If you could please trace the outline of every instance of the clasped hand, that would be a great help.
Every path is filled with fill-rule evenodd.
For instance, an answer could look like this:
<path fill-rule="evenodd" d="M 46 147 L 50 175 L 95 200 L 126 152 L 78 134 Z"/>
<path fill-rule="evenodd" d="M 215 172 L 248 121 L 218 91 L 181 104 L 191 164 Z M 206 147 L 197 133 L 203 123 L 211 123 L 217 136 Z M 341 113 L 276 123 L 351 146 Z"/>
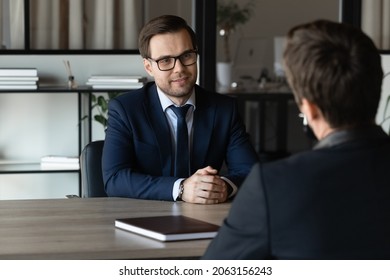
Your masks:
<path fill-rule="evenodd" d="M 203 204 L 212 204 L 221 203 L 226 201 L 228 197 L 228 190 L 229 186 L 227 184 L 218 174 L 217 170 L 209 166 L 205 167 L 205 168 L 197 170 L 191 177 L 187 178 L 184 182 L 184 188 L 182 196 L 182 200 L 187 202 Z"/>

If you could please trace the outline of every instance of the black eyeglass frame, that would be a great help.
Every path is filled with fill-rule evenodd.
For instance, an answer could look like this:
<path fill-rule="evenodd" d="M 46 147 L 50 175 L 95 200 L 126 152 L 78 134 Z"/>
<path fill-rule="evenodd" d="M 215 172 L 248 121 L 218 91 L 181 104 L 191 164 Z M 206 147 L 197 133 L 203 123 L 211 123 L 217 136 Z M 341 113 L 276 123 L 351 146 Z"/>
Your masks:
<path fill-rule="evenodd" d="M 171 56 L 162 57 L 162 58 L 156 60 L 150 57 L 146 58 L 156 63 L 159 70 L 162 71 L 169 71 L 175 68 L 176 64 L 176 62 L 179 58 L 181 64 L 184 66 L 190 66 L 196 63 L 197 63 L 198 50 L 188 50 L 179 55 L 175 57 Z M 160 66 L 159 62 L 166 59 L 174 59 L 173 65 L 171 68 L 165 69 L 161 69 Z M 184 64 L 182 60 L 185 55 L 189 55 L 187 54 L 195 54 L 195 61 L 189 64 Z"/>

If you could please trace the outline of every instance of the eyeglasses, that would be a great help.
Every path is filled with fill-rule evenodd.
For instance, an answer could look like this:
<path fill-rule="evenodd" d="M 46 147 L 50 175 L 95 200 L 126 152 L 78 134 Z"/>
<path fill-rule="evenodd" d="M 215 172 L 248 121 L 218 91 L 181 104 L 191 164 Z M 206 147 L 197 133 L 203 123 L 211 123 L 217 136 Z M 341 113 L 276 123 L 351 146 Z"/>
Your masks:
<path fill-rule="evenodd" d="M 193 50 L 192 51 L 188 51 L 178 56 L 174 57 L 164 57 L 160 59 L 155 60 L 151 58 L 147 58 L 150 60 L 156 62 L 157 65 L 160 71 L 167 71 L 172 70 L 175 66 L 177 59 L 179 59 L 181 64 L 184 66 L 189 66 L 195 64 L 197 61 L 197 51 Z"/>

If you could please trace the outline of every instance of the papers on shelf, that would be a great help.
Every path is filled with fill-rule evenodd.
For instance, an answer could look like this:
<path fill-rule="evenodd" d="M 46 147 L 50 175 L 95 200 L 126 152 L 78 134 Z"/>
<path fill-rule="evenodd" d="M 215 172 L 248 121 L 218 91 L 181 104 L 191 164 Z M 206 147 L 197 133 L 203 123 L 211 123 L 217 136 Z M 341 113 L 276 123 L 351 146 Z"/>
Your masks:
<path fill-rule="evenodd" d="M 79 161 L 79 157 L 75 156 L 74 157 L 62 156 L 49 155 L 47 156 L 43 156 L 41 159 L 41 167 L 47 169 L 79 169 L 80 167 Z"/>
<path fill-rule="evenodd" d="M 88 83 L 86 84 L 92 86 L 93 89 L 136 89 L 140 88 L 144 85 L 143 83 L 125 84 L 88 84 Z"/>
<path fill-rule="evenodd" d="M 22 90 L 31 89 L 36 89 L 38 88 L 37 84 L 16 84 L 18 83 L 12 84 L 2 84 L 0 81 L 0 89 L 9 90 L 7 89 L 11 90 L 18 89 Z"/>
<path fill-rule="evenodd" d="M 146 77 L 142 76 L 123 75 L 115 76 L 104 75 L 98 76 L 100 75 L 94 75 L 96 76 L 91 76 L 88 80 L 86 84 L 90 86 L 95 89 L 137 89 L 142 87 L 147 81 Z"/>
<path fill-rule="evenodd" d="M 116 76 L 104 76 L 94 75 L 96 76 L 91 76 L 88 80 L 88 81 L 98 83 L 133 83 L 144 82 L 146 81 L 146 77 L 142 76 L 124 75 Z"/>
<path fill-rule="evenodd" d="M 3 83 L 7 82 L 10 83 L 16 81 L 21 82 L 19 83 L 27 82 L 31 83 L 32 82 L 38 81 L 38 76 L 0 76 L 0 82 Z"/>
<path fill-rule="evenodd" d="M 37 76 L 38 74 L 38 72 L 36 68 L 0 68 L 0 76 L 31 76 Z"/>
<path fill-rule="evenodd" d="M 17 89 L 25 90 L 30 89 L 37 89 L 38 87 L 37 83 L 39 79 L 38 77 L 38 73 L 37 69 L 33 68 L 0 68 L 0 89 L 6 90 L 8 89 L 12 90 Z"/>

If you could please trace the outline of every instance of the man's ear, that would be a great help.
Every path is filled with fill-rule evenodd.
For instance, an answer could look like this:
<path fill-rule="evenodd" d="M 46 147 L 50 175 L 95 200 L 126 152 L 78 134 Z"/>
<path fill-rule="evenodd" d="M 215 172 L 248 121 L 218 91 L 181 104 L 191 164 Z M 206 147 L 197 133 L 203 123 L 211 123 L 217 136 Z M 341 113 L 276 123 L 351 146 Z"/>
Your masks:
<path fill-rule="evenodd" d="M 309 124 L 314 120 L 317 119 L 320 114 L 320 111 L 318 107 L 313 103 L 305 98 L 304 97 L 301 101 L 301 105 L 300 108 L 301 112 L 305 115 Z"/>
<path fill-rule="evenodd" d="M 151 62 L 148 59 L 144 58 L 143 61 L 144 67 L 146 71 L 149 75 L 153 77 L 153 74 Z"/>
<path fill-rule="evenodd" d="M 312 116 L 312 111 L 310 103 L 307 99 L 304 99 L 300 104 L 299 109 L 300 107 L 301 112 L 300 116 L 303 117 L 303 131 L 307 137 L 311 140 L 317 140 L 317 138 L 311 126 L 309 123 L 307 115 L 309 115 L 310 119 Z"/>

